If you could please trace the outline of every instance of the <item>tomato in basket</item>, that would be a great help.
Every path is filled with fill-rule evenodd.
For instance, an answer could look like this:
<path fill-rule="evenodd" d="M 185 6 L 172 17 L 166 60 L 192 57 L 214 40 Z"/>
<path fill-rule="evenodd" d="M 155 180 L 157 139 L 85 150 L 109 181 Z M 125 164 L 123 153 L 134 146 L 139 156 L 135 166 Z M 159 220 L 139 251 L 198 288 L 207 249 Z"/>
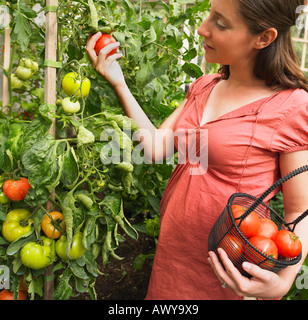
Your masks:
<path fill-rule="evenodd" d="M 252 211 L 253 212 L 249 213 L 247 217 L 241 222 L 241 219 L 235 220 L 237 225 L 241 224 L 240 225 L 240 229 L 247 238 L 250 238 L 257 235 L 261 223 L 260 220 L 261 220 L 256 212 Z M 244 214 L 246 210 L 247 209 L 242 206 L 238 205 L 232 205 L 231 207 L 234 218 L 236 219 L 240 217 Z"/>
<path fill-rule="evenodd" d="M 274 241 L 266 237 L 257 235 L 249 239 L 249 241 L 253 246 L 264 254 L 274 259 L 278 259 L 278 249 Z M 244 253 L 247 260 L 257 265 L 262 264 L 262 266 L 272 266 L 273 262 L 269 260 L 262 263 L 267 258 L 264 257 L 256 251 L 251 248 L 247 247 L 245 247 L 245 253 Z"/>
<path fill-rule="evenodd" d="M 301 241 L 300 241 L 298 236 L 297 236 L 292 232 L 288 230 L 282 230 L 278 231 L 274 238 L 274 240 L 278 248 L 278 251 L 279 255 L 285 258 L 292 258 L 296 257 L 301 253 L 302 247 Z"/>
<path fill-rule="evenodd" d="M 218 246 L 219 247 L 223 249 L 227 254 L 229 258 L 232 258 L 233 262 L 239 262 L 243 254 L 244 248 L 243 242 L 237 237 L 230 234 L 227 234 L 221 241 Z"/>
<path fill-rule="evenodd" d="M 260 235 L 268 238 L 273 239 L 275 235 L 276 235 L 278 231 L 278 227 L 275 222 L 271 220 L 266 218 L 262 218 L 261 220 L 260 218 L 260 226 L 258 230 L 258 235 Z"/>

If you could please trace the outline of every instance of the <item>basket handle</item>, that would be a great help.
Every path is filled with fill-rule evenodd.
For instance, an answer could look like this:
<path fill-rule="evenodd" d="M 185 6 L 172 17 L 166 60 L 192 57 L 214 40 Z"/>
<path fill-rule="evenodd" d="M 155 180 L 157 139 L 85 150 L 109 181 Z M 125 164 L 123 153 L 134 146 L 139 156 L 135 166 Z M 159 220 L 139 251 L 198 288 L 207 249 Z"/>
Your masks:
<path fill-rule="evenodd" d="M 293 221 L 289 223 L 285 223 L 286 226 L 289 226 L 293 224 L 293 227 L 291 229 L 292 232 L 294 232 L 294 230 L 297 224 L 305 218 L 308 214 L 308 209 L 297 218 Z"/>
<path fill-rule="evenodd" d="M 292 171 L 277 181 L 262 194 L 245 212 L 240 218 L 242 222 L 253 210 L 259 206 L 262 202 L 269 194 L 283 183 L 297 175 L 302 173 L 306 171 L 308 171 L 308 165 L 306 165 Z M 305 212 L 294 221 L 288 224 L 294 224 L 293 229 L 294 230 L 296 224 L 308 215 L 307 209 Z"/>

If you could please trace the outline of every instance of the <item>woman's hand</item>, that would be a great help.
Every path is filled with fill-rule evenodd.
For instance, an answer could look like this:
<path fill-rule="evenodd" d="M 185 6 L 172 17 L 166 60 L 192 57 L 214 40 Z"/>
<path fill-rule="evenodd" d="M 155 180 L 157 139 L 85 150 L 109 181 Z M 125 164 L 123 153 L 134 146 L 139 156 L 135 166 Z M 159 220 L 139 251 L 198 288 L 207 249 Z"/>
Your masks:
<path fill-rule="evenodd" d="M 245 262 L 243 264 L 243 269 L 253 277 L 249 278 L 243 276 L 233 264 L 223 249 L 219 248 L 218 251 L 222 264 L 220 263 L 218 258 L 214 252 L 209 252 L 209 256 L 208 260 L 220 282 L 231 289 L 240 296 L 263 298 L 264 299 L 275 299 L 280 298 L 286 294 L 288 290 L 288 282 L 278 274 L 261 268 L 251 263 Z"/>
<path fill-rule="evenodd" d="M 122 57 L 122 53 L 117 53 L 110 56 L 106 58 L 109 53 L 114 49 L 116 49 L 120 46 L 119 42 L 109 44 L 100 51 L 98 57 L 94 49 L 97 40 L 101 37 L 102 33 L 99 32 L 89 37 L 87 43 L 86 50 L 93 65 L 96 71 L 100 73 L 109 83 L 113 88 L 121 87 L 121 86 L 125 85 L 125 80 L 121 68 L 116 60 Z"/>

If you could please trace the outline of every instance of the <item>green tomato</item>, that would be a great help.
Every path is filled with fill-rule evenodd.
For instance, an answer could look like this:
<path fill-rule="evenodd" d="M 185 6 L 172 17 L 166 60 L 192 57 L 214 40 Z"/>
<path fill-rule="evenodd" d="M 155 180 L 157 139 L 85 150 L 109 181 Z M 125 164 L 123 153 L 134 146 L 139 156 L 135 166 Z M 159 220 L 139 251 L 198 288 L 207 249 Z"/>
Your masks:
<path fill-rule="evenodd" d="M 37 70 L 38 72 L 38 67 L 39 67 L 37 62 L 32 60 L 28 58 L 21 58 L 19 62 L 19 66 L 25 67 L 32 70 L 34 74 Z"/>
<path fill-rule="evenodd" d="M 79 101 L 73 102 L 71 101 L 69 97 L 67 97 L 62 100 L 62 105 L 63 109 L 66 113 L 71 114 L 78 112 L 80 109 L 80 105 Z"/>
<path fill-rule="evenodd" d="M 75 237 L 73 241 L 71 249 L 68 256 L 66 253 L 67 240 L 66 236 L 63 235 L 57 240 L 56 245 L 56 252 L 59 257 L 64 260 L 74 260 L 79 258 L 84 254 L 86 250 L 83 245 L 82 242 L 83 234 L 80 232 L 78 232 Z"/>
<path fill-rule="evenodd" d="M 33 222 L 32 218 L 28 220 L 26 225 L 25 226 L 21 225 L 21 222 L 26 219 L 31 215 L 31 212 L 26 209 L 14 209 L 7 214 L 6 218 L 3 223 L 2 230 L 3 237 L 9 242 L 11 242 L 15 241 L 30 231 L 31 231 L 31 225 Z"/>
<path fill-rule="evenodd" d="M 3 191 L 0 191 L 0 204 L 4 204 L 2 205 L 8 204 L 10 200 L 8 199 Z"/>
<path fill-rule="evenodd" d="M 43 245 L 35 242 L 29 242 L 23 246 L 20 252 L 20 257 L 23 264 L 25 266 L 32 269 L 37 270 L 41 269 L 46 267 L 54 261 L 55 255 L 55 241 L 44 236 L 40 236 L 43 241 Z"/>
<path fill-rule="evenodd" d="M 171 107 L 173 108 L 177 108 L 180 104 L 180 102 L 176 100 L 173 100 L 171 103 Z"/>
<path fill-rule="evenodd" d="M 23 81 L 20 79 L 14 74 L 12 74 L 11 77 L 11 82 L 12 90 L 18 93 L 22 93 L 26 91 L 27 90 L 29 85 L 29 81 Z"/>
<path fill-rule="evenodd" d="M 77 99 L 81 97 L 81 91 L 83 96 L 85 98 L 89 95 L 91 84 L 90 80 L 88 78 L 84 78 L 81 83 L 81 81 L 79 78 L 77 73 L 71 72 L 67 74 L 63 77 L 62 83 L 62 87 L 65 93 L 69 96 L 71 96 L 76 95 Z M 81 90 L 80 91 L 80 86 L 81 88 Z"/>
<path fill-rule="evenodd" d="M 16 70 L 16 74 L 18 78 L 25 81 L 30 79 L 32 76 L 33 75 L 32 70 L 22 66 L 18 66 Z"/>

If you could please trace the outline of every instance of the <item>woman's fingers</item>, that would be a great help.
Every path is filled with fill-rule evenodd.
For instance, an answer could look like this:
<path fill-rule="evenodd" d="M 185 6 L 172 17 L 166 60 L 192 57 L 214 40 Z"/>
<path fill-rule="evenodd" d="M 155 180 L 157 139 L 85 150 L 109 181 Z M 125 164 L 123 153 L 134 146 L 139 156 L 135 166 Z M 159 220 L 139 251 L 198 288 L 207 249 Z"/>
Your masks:
<path fill-rule="evenodd" d="M 107 45 L 103 48 L 100 50 L 99 55 L 100 56 L 104 57 L 105 59 L 108 58 L 108 54 L 110 54 L 113 50 L 118 48 L 120 45 L 120 43 L 118 42 L 114 42 L 116 43 L 111 43 Z"/>
<path fill-rule="evenodd" d="M 95 33 L 97 34 L 91 35 L 89 36 L 87 42 L 86 46 L 86 50 L 92 62 L 92 63 L 96 61 L 97 57 L 96 53 L 94 49 L 95 45 L 97 41 L 101 36 L 103 34 L 100 32 Z"/>

